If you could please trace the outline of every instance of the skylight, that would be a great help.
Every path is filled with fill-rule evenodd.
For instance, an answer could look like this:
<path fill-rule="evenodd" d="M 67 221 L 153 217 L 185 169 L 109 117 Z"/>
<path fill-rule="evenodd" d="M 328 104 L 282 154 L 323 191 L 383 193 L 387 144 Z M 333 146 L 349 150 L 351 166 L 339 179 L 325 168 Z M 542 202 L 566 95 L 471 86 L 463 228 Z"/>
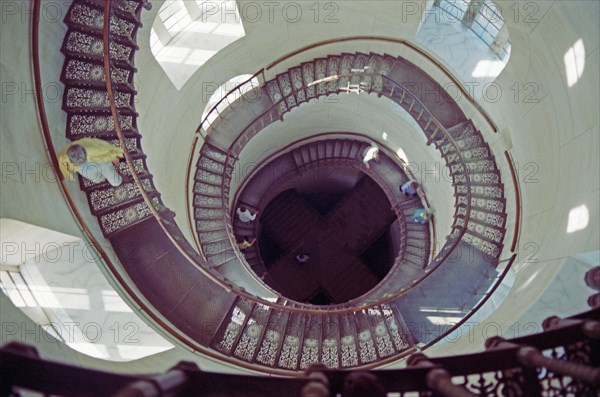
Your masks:
<path fill-rule="evenodd" d="M 238 10 L 236 2 L 232 0 L 218 2 L 202 0 L 193 1 L 173 0 L 167 0 L 160 9 L 153 23 L 150 38 L 151 51 L 175 87 L 179 90 L 196 71 L 223 48 L 245 36 L 244 28 Z"/>

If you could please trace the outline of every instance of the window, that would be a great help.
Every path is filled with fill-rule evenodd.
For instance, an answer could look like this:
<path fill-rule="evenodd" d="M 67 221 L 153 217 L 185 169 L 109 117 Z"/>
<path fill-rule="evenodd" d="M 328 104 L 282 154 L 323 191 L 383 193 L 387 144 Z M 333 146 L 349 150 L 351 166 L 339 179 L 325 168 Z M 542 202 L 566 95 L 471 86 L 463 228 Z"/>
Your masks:
<path fill-rule="evenodd" d="M 21 274 L 21 265 L 8 265 L 4 264 L 0 266 L 0 288 L 5 295 L 10 299 L 15 306 L 19 308 L 29 317 L 38 324 L 40 324 L 43 330 L 55 338 L 61 341 L 65 341 L 60 331 L 55 328 L 55 324 L 48 318 L 39 301 L 39 291 L 31 289 L 28 274 Z"/>
<path fill-rule="evenodd" d="M 497 100 L 495 90 L 491 85 L 507 64 L 510 56 L 510 49 L 511 45 L 507 28 L 498 5 L 490 0 L 481 1 L 475 0 L 435 0 L 425 13 L 417 34 L 417 40 L 437 55 L 460 76 L 465 84 L 465 88 L 476 98 L 481 99 Z"/>
<path fill-rule="evenodd" d="M 151 329 L 139 318 L 110 285 L 99 269 L 95 252 L 80 238 L 11 219 L 0 219 L 2 255 L 0 262 L 0 289 L 16 307 L 34 322 L 35 326 L 11 321 L 11 311 L 7 310 L 3 330 L 4 341 L 19 337 L 27 341 L 57 343 L 48 334 L 83 354 L 111 361 L 128 361 L 141 358 L 170 349 L 172 345 Z"/>
<path fill-rule="evenodd" d="M 479 1 L 463 0 L 440 0 L 438 8 L 445 13 L 445 19 L 459 21 L 471 29 L 471 31 L 487 45 L 497 54 L 499 59 L 503 59 L 508 56 L 510 45 L 510 40 L 503 40 L 497 51 L 494 50 L 494 42 L 498 39 L 503 26 L 504 26 L 504 20 L 498 7 L 493 1 L 487 0 L 483 2 Z M 475 16 L 470 16 L 471 12 Z M 434 8 L 436 3 L 434 1 Z"/>
<path fill-rule="evenodd" d="M 203 0 L 166 0 L 160 9 L 153 23 L 150 38 L 151 51 L 175 87 L 179 90 L 195 72 L 199 68 L 218 52 L 230 44 L 245 36 L 243 25 L 238 11 L 237 4 L 234 0 L 227 0 L 219 2 Z"/>

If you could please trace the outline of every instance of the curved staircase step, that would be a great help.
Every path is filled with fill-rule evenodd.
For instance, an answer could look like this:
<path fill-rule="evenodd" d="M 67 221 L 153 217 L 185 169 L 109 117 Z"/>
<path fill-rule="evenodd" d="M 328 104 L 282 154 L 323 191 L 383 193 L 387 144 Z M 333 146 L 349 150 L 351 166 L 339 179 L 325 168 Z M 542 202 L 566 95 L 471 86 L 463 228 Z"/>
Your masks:
<path fill-rule="evenodd" d="M 194 213 L 195 219 L 200 220 L 216 220 L 223 219 L 224 214 L 224 210 L 221 208 L 210 208 L 198 207 L 194 209 Z"/>
<path fill-rule="evenodd" d="M 205 195 L 199 194 L 195 194 L 193 203 L 194 207 L 213 208 L 222 208 L 223 204 L 222 199 L 219 197 Z"/>
<path fill-rule="evenodd" d="M 86 88 L 72 87 L 68 87 L 63 98 L 63 109 L 67 112 L 101 112 L 110 113 L 109 102 L 107 93 L 105 89 Z M 123 111 L 132 114 L 136 112 L 131 105 L 133 99 L 131 93 L 121 92 L 114 92 L 115 103 L 119 111 Z"/>
<path fill-rule="evenodd" d="M 101 37 L 74 29 L 70 29 L 67 33 L 61 51 L 69 58 L 75 58 L 85 60 L 92 60 L 98 62 L 103 62 L 103 41 Z M 126 68 L 136 71 L 132 61 L 134 51 L 133 47 L 113 42 L 109 45 L 112 59 L 116 66 L 122 68 Z"/>
<path fill-rule="evenodd" d="M 194 193 L 221 199 L 222 189 L 220 185 L 216 185 L 204 183 L 205 182 L 195 181 L 194 186 Z"/>
<path fill-rule="evenodd" d="M 115 233 L 121 230 L 134 225 L 146 219 L 153 217 L 152 213 L 144 201 L 140 199 L 141 200 L 125 207 L 99 216 L 100 225 L 104 235 L 108 238 Z M 153 205 L 156 207 L 160 206 L 161 204 L 157 197 L 152 198 Z"/>
<path fill-rule="evenodd" d="M 116 136 L 114 123 L 111 115 L 85 114 L 69 113 L 67 117 L 67 137 L 72 140 L 88 137 L 98 137 L 103 138 Z M 135 127 L 135 116 L 131 115 L 122 115 L 120 119 L 121 130 L 125 136 L 129 137 L 133 136 L 138 137 L 141 136 Z"/>
<path fill-rule="evenodd" d="M 61 80 L 67 87 L 77 87 L 84 88 L 89 87 L 99 89 L 105 89 L 106 85 L 104 69 L 104 65 L 97 62 L 84 61 L 77 59 L 68 59 L 61 75 Z M 133 85 L 133 74 L 131 70 L 114 67 L 111 70 L 113 86 L 117 91 L 126 92 L 135 94 L 136 91 Z"/>
<path fill-rule="evenodd" d="M 123 183 L 117 187 L 110 186 L 103 189 L 97 189 L 88 193 L 88 197 L 93 215 L 102 215 L 120 208 L 129 206 L 139 201 L 141 194 L 135 183 L 131 182 Z M 152 184 L 151 179 L 142 179 L 142 185 L 150 197 L 155 197 L 159 195 Z"/>
<path fill-rule="evenodd" d="M 104 10 L 96 5 L 87 3 L 75 3 L 70 8 L 65 18 L 64 22 L 71 28 L 77 28 L 88 32 L 94 34 L 102 35 L 103 31 L 104 17 Z M 137 28 L 137 23 L 121 18 L 118 14 L 111 16 L 111 37 L 115 40 L 121 42 L 130 46 L 135 47 L 135 35 Z"/>
<path fill-rule="evenodd" d="M 115 3 L 113 9 L 117 16 L 119 17 L 135 23 L 140 27 L 142 26 L 140 19 L 138 15 L 142 6 L 142 0 L 122 0 Z M 90 6 L 103 9 L 104 5 L 103 0 L 80 0 L 81 2 Z"/>

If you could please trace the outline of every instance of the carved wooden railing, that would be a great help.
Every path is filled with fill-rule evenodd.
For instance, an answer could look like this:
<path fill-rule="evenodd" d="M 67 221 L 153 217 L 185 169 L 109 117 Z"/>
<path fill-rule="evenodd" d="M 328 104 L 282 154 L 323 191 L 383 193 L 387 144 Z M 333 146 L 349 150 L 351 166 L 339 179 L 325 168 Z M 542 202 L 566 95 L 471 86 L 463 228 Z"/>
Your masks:
<path fill-rule="evenodd" d="M 514 252 L 518 245 L 520 234 L 520 229 L 522 218 L 522 210 L 521 193 L 517 171 L 509 151 L 504 152 L 507 163 L 509 167 L 512 180 L 515 191 L 515 222 L 512 242 L 510 247 L 510 251 Z"/>
<path fill-rule="evenodd" d="M 173 236 L 173 230 L 166 225 L 163 215 L 159 209 L 154 208 L 155 203 L 140 189 L 145 202 L 171 241 L 188 260 L 196 265 L 199 270 L 212 281 L 229 291 L 236 289 L 236 294 L 252 302 L 287 311 L 318 314 L 323 313 L 323 309 L 306 307 L 291 307 L 268 301 L 239 290 L 221 277 L 215 272 L 202 266 L 180 243 L 182 236 Z M 326 311 L 343 313 L 366 309 L 376 305 L 389 302 L 405 294 L 424 280 L 441 264 L 446 260 L 456 247 L 465 231 L 465 228 L 455 226 L 450 234 L 453 236 L 427 268 L 424 276 L 420 279 L 415 281 L 410 287 L 395 293 L 389 294 L 385 297 L 374 302 L 359 304 L 352 302 L 338 306 L 328 307 Z M 460 150 L 444 126 L 438 121 L 418 98 L 407 88 L 383 75 L 372 73 L 358 73 L 359 76 L 381 77 L 396 89 L 403 93 L 402 98 L 411 98 L 411 109 L 415 109 L 414 104 L 421 108 L 421 115 L 427 116 L 435 128 L 430 134 L 435 135 L 442 134 L 456 148 L 456 152 L 460 157 Z M 248 127 L 239 134 L 228 153 L 228 158 L 236 159 L 242 146 L 241 141 L 247 142 L 252 137 Z M 113 97 L 109 96 L 116 128 L 122 147 L 124 147 L 124 139 L 120 130 L 118 110 Z M 105 48 L 105 74 L 107 78 L 107 87 L 112 93 L 110 67 L 110 54 Z M 130 156 L 126 155 L 127 163 L 139 188 L 141 182 L 135 173 Z M 275 111 L 284 101 L 283 99 L 272 105 L 263 115 L 254 119 L 248 126 L 265 114 Z M 105 23 L 105 42 L 110 43 L 109 25 Z M 224 102 L 230 103 L 227 95 L 213 107 L 214 111 Z M 467 171 L 463 168 L 468 193 L 470 191 L 470 183 Z M 467 200 L 467 213 L 465 217 L 468 221 L 470 214 L 471 200 Z M 233 95 L 241 86 L 253 78 L 249 78 L 229 93 Z M 110 15 L 110 2 L 105 4 L 105 15 Z M 235 245 L 233 234 L 229 233 L 231 245 Z M 243 263 L 240 254 L 236 252 L 239 260 Z M 209 111 L 203 122 L 211 115 Z M 225 220 L 230 224 L 230 219 Z"/>
<path fill-rule="evenodd" d="M 7 395 L 27 390 L 46 394 L 70 396 L 86 395 L 93 396 L 116 395 L 122 396 L 143 395 L 199 396 L 220 395 L 256 395 L 271 397 L 286 395 L 303 397 L 336 395 L 341 397 L 364 396 L 382 397 L 390 393 L 419 396 L 439 395 L 443 397 L 492 396 L 536 397 L 547 396 L 571 396 L 596 397 L 600 386 L 600 308 L 565 319 L 550 317 L 543 322 L 543 332 L 508 340 L 495 337 L 486 340 L 486 351 L 472 354 L 430 358 L 418 352 L 408 359 L 408 367 L 403 369 L 371 371 L 338 371 L 315 367 L 310 368 L 303 374 L 290 378 L 280 378 L 203 372 L 192 362 L 180 362 L 166 373 L 141 375 L 121 374 L 94 370 L 43 359 L 34 347 L 17 342 L 10 342 L 0 348 L 0 371 L 3 375 L 0 394 Z"/>

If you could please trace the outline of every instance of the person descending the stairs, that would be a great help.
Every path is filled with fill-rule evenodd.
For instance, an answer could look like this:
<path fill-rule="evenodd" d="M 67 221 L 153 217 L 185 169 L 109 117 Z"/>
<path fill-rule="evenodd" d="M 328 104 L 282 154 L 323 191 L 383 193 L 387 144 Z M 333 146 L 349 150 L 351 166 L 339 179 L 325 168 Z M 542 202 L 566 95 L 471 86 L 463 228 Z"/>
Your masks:
<path fill-rule="evenodd" d="M 433 215 L 433 213 L 431 210 L 423 208 L 417 208 L 411 218 L 412 221 L 416 223 L 424 224 L 428 223 Z"/>
<path fill-rule="evenodd" d="M 407 196 L 416 196 L 420 187 L 420 185 L 417 181 L 413 180 L 410 180 L 401 185 L 400 190 Z"/>
<path fill-rule="evenodd" d="M 99 183 L 107 180 L 113 187 L 120 186 L 123 182 L 123 177 L 119 175 L 114 166 L 119 163 L 124 156 L 123 150 L 119 147 L 113 145 L 106 141 L 96 138 L 83 138 L 72 142 L 63 148 L 58 155 L 60 169 L 65 178 L 70 181 L 74 181 L 74 174 L 78 173 L 85 178 L 95 183 Z"/>
<path fill-rule="evenodd" d="M 258 215 L 259 211 L 252 213 L 250 210 L 243 206 L 242 206 L 238 208 L 237 208 L 236 212 L 240 221 L 244 223 L 249 223 L 255 220 L 257 215 Z"/>

